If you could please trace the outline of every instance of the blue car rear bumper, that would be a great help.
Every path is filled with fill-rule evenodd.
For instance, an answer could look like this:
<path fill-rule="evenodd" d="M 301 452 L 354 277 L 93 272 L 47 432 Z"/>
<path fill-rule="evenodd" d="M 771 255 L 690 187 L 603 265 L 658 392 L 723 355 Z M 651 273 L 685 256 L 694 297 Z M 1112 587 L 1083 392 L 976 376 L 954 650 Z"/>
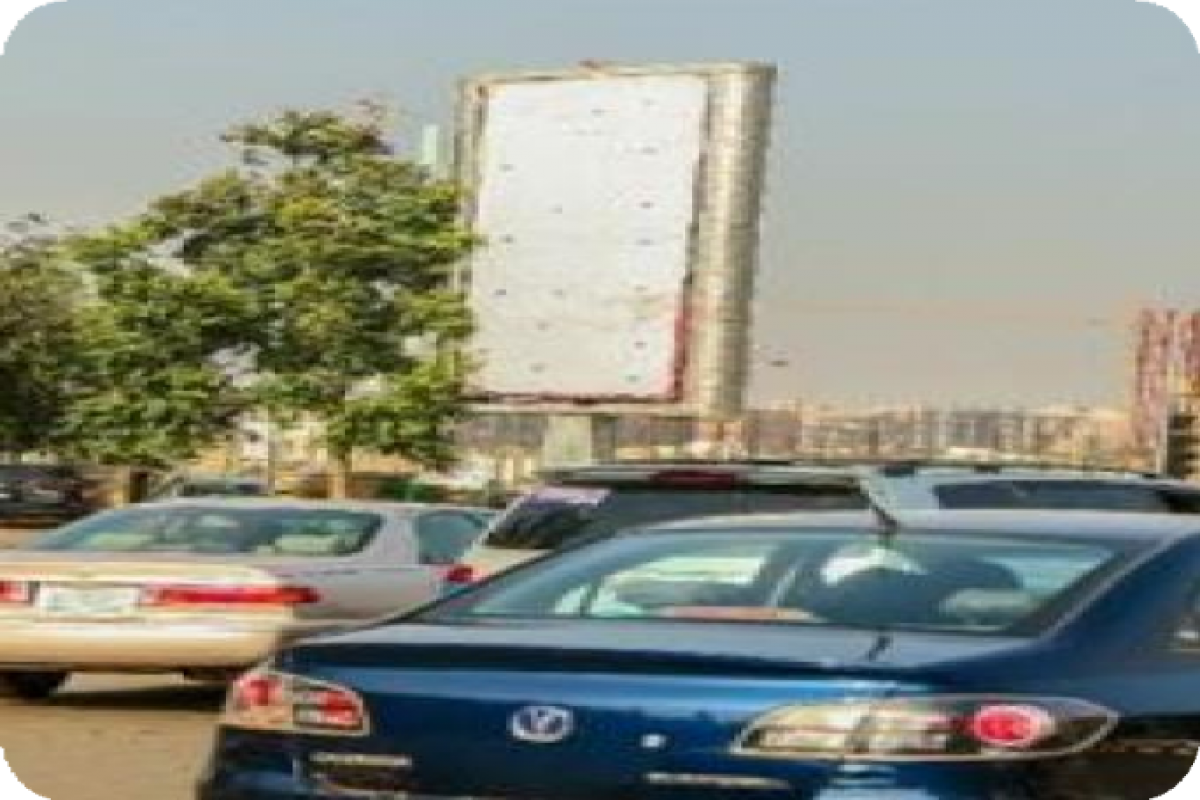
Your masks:
<path fill-rule="evenodd" d="M 198 800 L 443 800 L 493 798 L 508 800 L 765 800 L 1037 800 L 1047 795 L 1035 789 L 1040 783 L 1024 766 L 996 763 L 956 764 L 913 764 L 890 766 L 821 765 L 799 762 L 762 761 L 723 755 L 703 767 L 704 771 L 646 773 L 634 784 L 599 787 L 572 782 L 571 776 L 523 776 L 521 789 L 495 789 L 473 784 L 469 775 L 450 779 L 454 787 L 413 775 L 411 782 L 399 774 L 393 782 L 373 780 L 368 788 L 361 786 L 337 787 L 314 776 L 307 767 L 309 747 L 321 747 L 320 741 L 258 736 L 239 731 L 221 735 L 214 758 L 199 785 Z M 344 747 L 344 743 L 330 742 L 332 747 Z"/>

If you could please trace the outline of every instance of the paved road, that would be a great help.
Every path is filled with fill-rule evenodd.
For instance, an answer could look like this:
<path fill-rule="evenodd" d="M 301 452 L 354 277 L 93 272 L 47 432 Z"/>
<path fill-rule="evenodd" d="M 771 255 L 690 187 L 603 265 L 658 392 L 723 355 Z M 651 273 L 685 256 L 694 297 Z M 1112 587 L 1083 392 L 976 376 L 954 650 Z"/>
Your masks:
<path fill-rule="evenodd" d="M 41 530 L 34 528 L 22 528 L 0 527 L 0 551 L 16 546 L 41 533 Z"/>
<path fill-rule="evenodd" d="M 205 757 L 222 692 L 171 678 L 147 677 L 132 678 L 84 677 L 74 680 L 49 704 L 26 705 L 0 699 L 0 746 L 10 767 L 24 784 L 39 795 L 56 800 L 188 800 L 192 795 L 192 784 Z M 19 543 L 38 531 L 0 528 L 0 551 Z"/>
<path fill-rule="evenodd" d="M 49 704 L 26 705 L 0 699 L 0 746 L 10 767 L 24 784 L 39 795 L 56 800 L 189 800 L 193 782 L 207 753 L 212 727 L 223 694 L 218 690 L 169 678 L 149 677 L 132 678 L 84 677 L 74 680 Z M 0 528 L 0 551 L 22 541 L 38 531 Z"/>
<path fill-rule="evenodd" d="M 164 678 L 113 678 L 87 677 L 74 680 L 54 701 L 44 705 L 22 705 L 0 699 L 0 747 L 16 776 L 37 795 L 57 800 L 187 800 L 207 752 L 216 711 L 220 707 L 221 693 L 213 689 Z"/>

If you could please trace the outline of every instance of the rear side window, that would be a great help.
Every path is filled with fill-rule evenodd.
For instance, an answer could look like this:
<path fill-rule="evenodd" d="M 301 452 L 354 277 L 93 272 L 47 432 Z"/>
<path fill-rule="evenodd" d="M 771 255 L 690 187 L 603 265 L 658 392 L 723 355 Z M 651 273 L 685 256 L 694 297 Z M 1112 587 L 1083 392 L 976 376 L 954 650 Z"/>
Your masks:
<path fill-rule="evenodd" d="M 1015 509 L 1084 510 L 1126 512 L 1166 513 L 1172 510 L 1154 487 L 1099 481 L 1048 480 L 995 480 L 941 485 L 934 490 L 940 506 L 951 509 Z"/>
<path fill-rule="evenodd" d="M 1161 491 L 1161 496 L 1171 512 L 1179 514 L 1200 514 L 1200 493 L 1173 489 Z"/>
<path fill-rule="evenodd" d="M 459 561 L 464 552 L 470 547 L 479 536 L 484 523 L 481 519 L 460 513 L 440 512 L 421 516 L 417 521 L 416 528 L 421 563 L 431 565 L 451 565 Z"/>
<path fill-rule="evenodd" d="M 851 510 L 865 508 L 865 499 L 853 486 L 817 485 L 741 486 L 734 488 L 683 487 L 625 484 L 621 485 L 561 485 L 544 487 L 525 496 L 506 512 L 488 536 L 487 545 L 492 548 L 518 550 L 554 550 L 583 538 L 602 537 L 629 528 L 677 520 L 719 515 L 828 510 Z"/>

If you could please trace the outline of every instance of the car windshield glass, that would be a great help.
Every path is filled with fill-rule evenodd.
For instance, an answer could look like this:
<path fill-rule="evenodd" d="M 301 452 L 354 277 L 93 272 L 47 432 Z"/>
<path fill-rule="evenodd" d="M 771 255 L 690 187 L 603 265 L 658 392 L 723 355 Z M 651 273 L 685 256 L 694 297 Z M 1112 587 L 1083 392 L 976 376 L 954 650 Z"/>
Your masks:
<path fill-rule="evenodd" d="M 668 521 L 709 516 L 811 510 L 849 510 L 865 508 L 865 501 L 860 491 L 852 485 L 814 483 L 810 485 L 755 485 L 724 488 L 639 485 L 560 485 L 543 487 L 528 494 L 507 511 L 488 534 L 487 545 L 492 548 L 522 550 L 553 550 L 582 538 L 610 535 L 624 529 Z"/>
<path fill-rule="evenodd" d="M 362 550 L 381 526 L 382 518 L 370 513 L 333 509 L 294 509 L 290 508 L 250 509 L 196 506 L 175 508 L 132 508 L 103 513 L 57 530 L 34 543 L 32 550 L 78 552 L 224 554 L 301 557 L 331 557 L 351 555 Z"/>
<path fill-rule="evenodd" d="M 863 531 L 766 532 L 750 530 L 625 535 L 527 568 L 432 609 L 426 615 L 440 620 L 485 618 L 594 619 L 794 623 L 810 625 L 1009 633 L 1026 624 L 1062 613 L 1075 594 L 1124 560 L 1121 545 L 1046 541 L 967 534 L 908 534 L 890 544 Z"/>
<path fill-rule="evenodd" d="M 937 487 L 935 491 L 942 507 L 954 509 L 991 509 L 1014 508 L 1053 510 L 1084 510 L 1165 513 L 1171 510 L 1163 497 L 1151 488 L 1140 485 L 1126 485 L 1114 482 L 1075 480 L 995 480 L 997 481 L 953 483 Z"/>

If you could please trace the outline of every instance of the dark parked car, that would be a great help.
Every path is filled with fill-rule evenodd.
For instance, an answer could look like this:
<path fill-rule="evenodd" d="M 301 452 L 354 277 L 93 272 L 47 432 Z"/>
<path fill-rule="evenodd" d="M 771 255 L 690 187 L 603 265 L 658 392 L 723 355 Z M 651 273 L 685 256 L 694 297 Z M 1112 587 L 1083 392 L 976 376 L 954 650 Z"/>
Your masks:
<path fill-rule="evenodd" d="M 825 462 L 760 461 L 615 463 L 559 470 L 546 475 L 543 484 L 512 504 L 464 559 L 463 578 L 481 577 L 566 546 L 579 539 L 606 535 L 627 528 L 701 516 L 799 511 L 834 511 L 865 508 L 867 487 L 893 507 L 915 510 L 966 509 L 1091 510 L 1095 511 L 1200 514 L 1200 486 L 1127 471 L 1007 463 L 957 462 L 938 460 L 899 460 L 874 463 L 834 460 Z"/>
<path fill-rule="evenodd" d="M 169 478 L 151 491 L 147 499 L 151 501 L 160 501 L 184 498 L 256 497 L 267 497 L 270 493 L 264 481 L 248 477 L 217 475 L 176 475 Z"/>
<path fill-rule="evenodd" d="M 61 522 L 73 520 L 89 513 L 92 509 L 87 497 L 88 482 L 79 470 L 68 466 L 31 464 L 0 464 L 0 522 L 25 521 L 39 521 Z"/>
<path fill-rule="evenodd" d="M 834 800 L 1149 800 L 1178 785 L 1194 762 L 1200 728 L 1200 521 L 1192 517 L 1081 512 L 904 512 L 900 529 L 866 513 L 809 514 L 682 523 L 603 539 L 510 572 L 391 624 L 299 644 L 241 679 L 233 688 L 199 796 L 204 800 L 382 797 L 539 799 Z"/>

